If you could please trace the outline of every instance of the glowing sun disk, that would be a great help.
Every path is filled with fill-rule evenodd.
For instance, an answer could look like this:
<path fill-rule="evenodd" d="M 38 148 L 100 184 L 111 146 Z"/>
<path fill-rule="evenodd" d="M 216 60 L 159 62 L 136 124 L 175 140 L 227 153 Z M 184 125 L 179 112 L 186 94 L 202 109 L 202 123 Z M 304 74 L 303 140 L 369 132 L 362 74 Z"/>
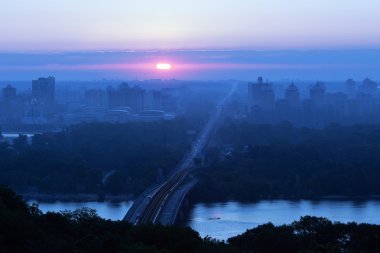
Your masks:
<path fill-rule="evenodd" d="M 167 63 L 159 63 L 156 65 L 156 69 L 161 70 L 170 70 L 172 68 L 171 64 Z"/>

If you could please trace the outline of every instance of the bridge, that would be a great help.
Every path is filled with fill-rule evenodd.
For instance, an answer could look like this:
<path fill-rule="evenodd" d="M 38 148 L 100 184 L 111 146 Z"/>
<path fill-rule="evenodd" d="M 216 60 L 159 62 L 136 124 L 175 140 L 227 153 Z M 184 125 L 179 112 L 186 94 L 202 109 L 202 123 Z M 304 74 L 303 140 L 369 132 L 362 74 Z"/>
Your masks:
<path fill-rule="evenodd" d="M 230 92 L 217 104 L 215 113 L 211 117 L 196 139 L 193 143 L 190 151 L 185 156 L 168 179 L 162 183 L 154 185 L 144 191 L 136 200 L 125 216 L 123 220 L 127 221 L 135 225 L 148 223 L 168 225 L 174 224 L 179 212 L 182 203 L 190 189 L 196 184 L 197 180 L 191 176 L 191 172 L 195 167 L 193 163 L 194 158 L 198 157 L 206 146 L 210 136 L 219 119 L 225 104 L 234 92 L 238 84 L 234 84 Z"/>

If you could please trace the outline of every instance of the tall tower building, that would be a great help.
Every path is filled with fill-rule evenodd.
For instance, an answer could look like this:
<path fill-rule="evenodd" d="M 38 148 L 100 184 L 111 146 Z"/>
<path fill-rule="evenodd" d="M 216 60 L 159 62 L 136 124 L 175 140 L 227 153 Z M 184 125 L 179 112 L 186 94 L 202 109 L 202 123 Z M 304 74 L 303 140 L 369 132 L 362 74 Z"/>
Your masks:
<path fill-rule="evenodd" d="M 45 78 L 41 78 L 32 81 L 32 93 L 33 97 L 37 100 L 37 103 L 42 104 L 51 111 L 52 106 L 53 107 L 55 99 L 55 78 L 53 77 L 49 77 Z"/>
<path fill-rule="evenodd" d="M 16 97 L 16 88 L 12 87 L 14 86 L 8 85 L 4 88 L 3 89 L 3 98 L 5 103 L 7 103 L 13 101 Z"/>
<path fill-rule="evenodd" d="M 325 84 L 322 82 L 317 82 L 310 90 L 310 99 L 316 104 L 321 104 L 324 102 L 325 96 Z"/>
<path fill-rule="evenodd" d="M 290 105 L 294 105 L 292 106 L 299 104 L 300 100 L 300 94 L 298 89 L 292 82 L 292 85 L 291 83 L 287 89 L 286 88 L 285 95 L 285 101 Z"/>
<path fill-rule="evenodd" d="M 347 95 L 348 95 L 348 98 L 353 98 L 355 97 L 356 87 L 356 82 L 352 79 L 348 79 L 345 83 Z"/>
<path fill-rule="evenodd" d="M 4 115 L 3 115 L 6 122 L 9 123 L 14 122 L 14 121 L 18 116 L 18 110 L 17 112 L 18 107 L 16 90 L 17 89 L 10 85 L 7 85 L 3 90 L 3 105 Z"/>
<path fill-rule="evenodd" d="M 256 106 L 257 106 L 261 107 L 265 109 L 269 109 L 274 107 L 274 103 L 275 97 L 272 85 L 270 83 L 264 82 L 262 77 L 258 77 L 257 83 L 248 83 L 248 89 L 249 107 Z"/>
<path fill-rule="evenodd" d="M 362 84 L 360 88 L 361 88 L 361 92 L 368 94 L 371 94 L 377 91 L 377 83 L 372 80 L 368 78 L 365 78 L 367 79 L 363 80 Z"/>

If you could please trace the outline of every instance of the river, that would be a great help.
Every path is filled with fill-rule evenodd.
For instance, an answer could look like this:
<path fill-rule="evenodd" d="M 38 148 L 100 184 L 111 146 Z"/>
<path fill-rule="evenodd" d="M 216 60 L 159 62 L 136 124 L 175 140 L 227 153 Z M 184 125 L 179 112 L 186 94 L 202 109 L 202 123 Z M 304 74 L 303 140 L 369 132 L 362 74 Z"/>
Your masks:
<path fill-rule="evenodd" d="M 272 201 L 259 201 L 256 203 L 244 204 L 236 202 L 232 202 L 212 204 L 198 204 L 192 209 L 188 223 L 193 229 L 199 232 L 202 237 L 207 236 L 223 240 L 244 232 L 248 229 L 268 222 L 272 222 L 276 225 L 288 224 L 295 220 L 297 220 L 302 216 L 309 215 L 327 218 L 334 221 L 348 222 L 351 221 L 380 224 L 380 200 L 366 201 L 341 201 L 335 200 L 313 201 L 302 200 L 300 201 L 274 200 Z"/>
<path fill-rule="evenodd" d="M 191 210 L 187 224 L 195 230 L 199 232 L 202 237 L 209 236 L 217 239 L 224 240 L 230 237 L 243 233 L 247 229 L 252 228 L 270 221 L 276 225 L 287 224 L 299 219 L 301 216 L 310 215 L 327 218 L 334 221 L 348 222 L 350 221 L 380 224 L 380 200 L 357 201 L 343 200 L 330 200 L 314 201 L 304 200 L 296 201 L 282 200 L 264 201 L 265 200 L 254 203 L 245 204 L 237 202 L 232 202 L 208 204 L 196 204 Z M 132 202 L 123 202 L 119 203 L 107 202 L 57 202 L 51 203 L 39 202 L 39 208 L 44 212 L 48 211 L 73 210 L 82 207 L 87 207 L 96 209 L 99 215 L 104 218 L 114 220 L 118 220 L 122 219 L 132 204 Z M 29 204 L 36 201 L 28 201 Z"/>

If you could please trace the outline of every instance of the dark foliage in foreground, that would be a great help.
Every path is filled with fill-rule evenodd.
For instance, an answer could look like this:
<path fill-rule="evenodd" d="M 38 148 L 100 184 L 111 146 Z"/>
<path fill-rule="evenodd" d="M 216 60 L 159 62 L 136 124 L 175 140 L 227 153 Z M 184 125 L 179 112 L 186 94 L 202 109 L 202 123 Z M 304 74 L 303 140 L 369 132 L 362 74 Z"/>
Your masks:
<path fill-rule="evenodd" d="M 98 217 L 92 209 L 81 209 L 72 212 L 52 213 L 43 214 L 34 206 L 29 206 L 11 190 L 4 188 L 0 188 L 0 252 L 4 253 L 23 252 L 50 252 L 54 253 L 87 252 L 91 253 L 110 252 L 172 253 L 176 252 L 180 253 L 247 252 L 311 252 L 378 252 L 380 244 L 380 226 L 376 225 L 349 223 L 350 224 L 334 223 L 324 218 L 304 217 L 299 221 L 295 222 L 290 225 L 278 226 L 268 223 L 247 231 L 241 235 L 229 239 L 228 243 L 220 242 L 207 238 L 203 239 L 194 231 L 189 228 L 173 227 L 167 227 L 158 225 L 134 226 L 125 222 L 105 220 Z"/>
<path fill-rule="evenodd" d="M 244 252 L 260 252 L 264 253 L 281 252 L 285 253 L 298 252 L 379 252 L 380 248 L 380 225 L 375 225 L 350 223 L 346 224 L 340 223 L 334 223 L 324 218 L 305 216 L 299 221 L 294 222 L 290 225 L 276 226 L 270 223 L 265 224 L 253 229 L 247 231 L 241 235 L 228 239 L 229 244 Z"/>
<path fill-rule="evenodd" d="M 0 252 L 90 252 L 94 253 L 99 252 L 196 252 L 201 249 L 203 242 L 197 233 L 189 228 L 168 227 L 147 225 L 135 227 L 128 223 L 119 221 L 117 222 L 101 219 L 92 209 L 81 209 L 71 212 L 53 213 L 41 214 L 37 207 L 29 206 L 11 191 L 7 189 L 1 188 L 0 193 Z"/>
<path fill-rule="evenodd" d="M 275 126 L 242 124 L 240 125 L 227 125 L 220 130 L 219 136 L 223 141 L 234 145 L 236 151 L 222 161 L 217 161 L 210 164 L 209 168 L 200 172 L 200 181 L 193 193 L 193 197 L 198 201 L 221 201 L 231 199 L 243 201 L 249 201 L 265 198 L 316 198 L 335 195 L 354 197 L 367 197 L 373 195 L 380 195 L 380 168 L 380 126 L 344 126 L 334 125 L 321 129 L 296 128 L 286 124 Z M 244 144 L 247 148 L 242 152 Z"/>
<path fill-rule="evenodd" d="M 183 119 L 173 121 L 151 122 L 134 122 L 122 124 L 102 123 L 85 123 L 72 126 L 66 130 L 58 133 L 40 134 L 34 135 L 30 144 L 27 143 L 25 136 L 21 136 L 11 145 L 0 143 L 0 183 L 10 186 L 18 192 L 26 192 L 35 191 L 45 193 L 96 193 L 100 190 L 113 194 L 128 193 L 136 194 L 142 191 L 156 180 L 159 169 L 165 173 L 173 169 L 189 146 L 186 133 L 187 124 Z"/>

